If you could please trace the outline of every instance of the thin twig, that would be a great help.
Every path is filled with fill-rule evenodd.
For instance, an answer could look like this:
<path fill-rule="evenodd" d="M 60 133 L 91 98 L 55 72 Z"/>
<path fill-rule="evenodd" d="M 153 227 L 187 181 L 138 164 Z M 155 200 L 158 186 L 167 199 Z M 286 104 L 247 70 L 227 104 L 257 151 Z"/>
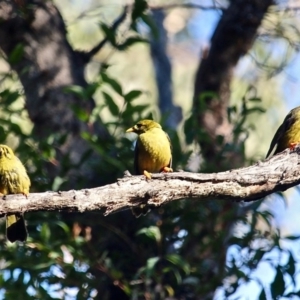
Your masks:
<path fill-rule="evenodd" d="M 223 11 L 227 8 L 223 7 L 217 6 L 206 6 L 190 3 L 175 3 L 173 4 L 164 5 L 158 6 L 153 6 L 149 5 L 149 9 L 154 10 L 167 10 L 175 8 L 183 8 L 191 9 L 210 10 L 219 10 Z"/>
<path fill-rule="evenodd" d="M 108 40 L 109 39 L 105 38 L 100 42 L 93 48 L 90 51 L 82 53 L 84 55 L 86 63 L 87 62 L 89 62 L 93 56 L 97 54 L 103 47 L 108 41 Z M 126 18 L 129 7 L 130 6 L 125 6 L 123 12 L 114 22 L 111 27 L 111 29 L 115 31 L 121 24 L 125 19 Z"/>

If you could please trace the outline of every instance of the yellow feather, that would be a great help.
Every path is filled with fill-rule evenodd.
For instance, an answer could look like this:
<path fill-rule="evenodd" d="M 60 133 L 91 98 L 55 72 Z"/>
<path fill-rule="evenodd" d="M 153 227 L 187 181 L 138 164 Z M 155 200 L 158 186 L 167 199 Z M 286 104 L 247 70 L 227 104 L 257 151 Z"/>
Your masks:
<path fill-rule="evenodd" d="M 135 172 L 138 176 L 144 174 L 147 178 L 151 178 L 151 173 L 156 173 L 164 171 L 169 172 L 173 170 L 171 168 L 172 162 L 171 145 L 170 140 L 167 134 L 162 129 L 160 125 L 152 120 L 141 120 L 136 124 L 125 132 L 135 132 L 138 136 L 135 152 Z M 144 214 L 148 212 L 146 205 L 141 205 L 140 208 L 134 208 L 133 211 L 134 214 L 137 218 L 140 214 Z"/>
<path fill-rule="evenodd" d="M 0 193 L 4 195 L 21 193 L 25 195 L 29 193 L 30 184 L 30 180 L 28 176 L 25 168 L 21 162 L 14 154 L 11 148 L 5 145 L 0 145 Z M 13 242 L 17 240 L 25 241 L 27 237 L 27 232 L 24 219 L 22 213 L 6 215 L 6 223 L 7 237 L 9 241 Z"/>
<path fill-rule="evenodd" d="M 300 143 L 300 106 L 291 110 L 285 118 L 283 122 L 278 129 L 275 134 L 273 138 L 268 152 L 267 157 L 271 155 L 274 151 L 273 155 L 274 154 L 281 152 L 287 148 L 291 147 L 295 144 L 296 144 Z"/>

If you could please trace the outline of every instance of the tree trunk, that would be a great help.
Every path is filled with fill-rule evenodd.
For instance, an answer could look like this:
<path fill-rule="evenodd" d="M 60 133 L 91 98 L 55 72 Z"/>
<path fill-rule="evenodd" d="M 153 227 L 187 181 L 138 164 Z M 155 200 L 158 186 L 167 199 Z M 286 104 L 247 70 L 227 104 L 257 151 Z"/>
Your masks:
<path fill-rule="evenodd" d="M 230 86 L 234 68 L 240 58 L 250 50 L 256 37 L 257 31 L 268 9 L 273 2 L 272 0 L 250 0 L 235 0 L 230 2 L 230 6 L 224 12 L 211 39 L 211 43 L 210 47 L 203 55 L 195 78 L 194 95 L 194 111 L 198 126 L 201 130 L 198 134 L 198 140 L 200 144 L 202 154 L 206 162 L 212 162 L 223 170 L 240 166 L 243 162 L 243 157 L 238 157 L 237 153 L 233 152 L 228 156 L 226 160 L 218 155 L 221 149 L 218 146 L 217 140 L 218 136 L 224 137 L 224 143 L 230 143 L 233 139 L 233 127 L 229 122 L 227 116 L 227 109 L 229 105 L 230 93 Z M 203 134 L 206 138 L 201 137 Z"/>
<path fill-rule="evenodd" d="M 157 30 L 157 36 L 153 35 L 150 40 L 150 51 L 154 67 L 156 78 L 156 82 L 158 90 L 158 103 L 162 116 L 166 118 L 166 126 L 171 129 L 176 130 L 176 128 L 182 119 L 182 111 L 181 107 L 175 106 L 173 103 L 172 73 L 172 69 L 171 65 L 170 60 L 167 54 L 167 40 L 168 40 L 166 31 L 163 25 L 163 22 L 165 17 L 165 13 L 161 10 L 154 9 L 152 12 L 152 17 L 155 22 Z"/>
<path fill-rule="evenodd" d="M 239 144 L 234 146 L 235 151 L 222 152 L 224 145 L 234 143 L 233 126 L 228 120 L 227 110 L 229 106 L 230 94 L 230 86 L 234 69 L 239 59 L 249 51 L 253 44 L 259 27 L 268 9 L 273 2 L 272 0 L 233 0 L 224 12 L 211 39 L 210 48 L 205 51 L 196 74 L 194 90 L 194 116 L 197 126 L 196 138 L 200 146 L 204 162 L 204 171 L 217 171 L 226 170 L 242 166 L 244 162 L 244 155 Z M 201 254 L 201 263 L 209 269 L 203 281 L 211 283 L 212 289 L 203 294 L 203 299 L 212 299 L 214 290 L 221 284 L 224 277 L 226 254 L 228 246 L 227 242 L 228 238 L 237 218 L 237 204 L 221 202 L 217 212 L 212 210 L 207 217 L 207 224 L 197 224 L 202 227 L 203 240 L 216 236 L 221 240 L 216 244 L 224 246 L 218 251 L 212 248 Z M 220 137 L 224 139 L 222 143 L 217 143 Z M 195 257 L 197 253 L 192 253 Z"/>
<path fill-rule="evenodd" d="M 56 146 L 58 165 L 49 164 L 48 169 L 53 179 L 58 173 L 60 168 L 59 164 L 62 157 L 68 155 L 71 163 L 75 164 L 79 162 L 83 155 L 90 147 L 86 141 L 81 138 L 80 133 L 87 131 L 92 132 L 97 130 L 100 135 L 105 136 L 105 131 L 80 121 L 73 112 L 77 109 L 84 110 L 88 116 L 95 106 L 93 98 L 81 99 L 73 94 L 65 92 L 65 88 L 71 85 L 78 85 L 84 88 L 88 85 L 84 78 L 84 70 L 86 62 L 80 52 L 74 51 L 68 42 L 66 36 L 66 29 L 61 15 L 51 1 L 28 1 L 28 5 L 22 1 L 1 1 L 0 6 L 1 23 L 0 28 L 0 47 L 9 60 L 11 54 L 19 44 L 23 49 L 23 54 L 18 60 L 11 63 L 11 68 L 16 71 L 24 88 L 28 113 L 34 125 L 33 136 L 40 140 L 51 136 L 55 137 L 54 141 L 60 137 L 66 136 L 65 142 Z M 83 164 L 80 169 L 73 170 L 69 173 L 70 179 L 69 188 L 76 186 L 76 178 L 82 176 L 91 176 L 90 170 Z"/>

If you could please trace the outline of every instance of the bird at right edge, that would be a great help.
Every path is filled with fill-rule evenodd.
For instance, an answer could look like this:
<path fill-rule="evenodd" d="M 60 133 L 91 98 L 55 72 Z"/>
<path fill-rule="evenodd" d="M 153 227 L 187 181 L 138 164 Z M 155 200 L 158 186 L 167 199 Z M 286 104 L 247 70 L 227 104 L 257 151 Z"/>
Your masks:
<path fill-rule="evenodd" d="M 172 163 L 171 144 L 170 139 L 167 133 L 163 131 L 161 125 L 152 120 L 141 120 L 132 127 L 125 132 L 132 132 L 137 133 L 138 137 L 135 148 L 134 164 L 135 174 L 138 175 L 145 175 L 147 179 L 151 179 L 151 173 L 168 172 L 172 172 Z M 150 209 L 145 205 L 141 205 L 138 207 L 132 207 L 132 213 L 138 218 L 141 214 L 145 215 Z"/>
<path fill-rule="evenodd" d="M 29 194 L 30 183 L 31 184 L 25 168 L 19 159 L 15 155 L 12 149 L 5 145 L 0 145 L 0 194 L 4 195 L 11 194 L 16 194 L 20 193 L 26 196 Z M 12 214 L 6 214 L 6 233 L 7 239 L 11 242 L 19 241 L 24 242 L 27 238 L 27 231 L 23 215 L 22 213 L 16 213 Z"/>
<path fill-rule="evenodd" d="M 266 156 L 266 158 L 277 153 L 281 152 L 287 148 L 293 149 L 300 141 L 300 105 L 290 111 L 285 118 L 283 122 L 277 130 L 272 140 L 270 147 Z"/>

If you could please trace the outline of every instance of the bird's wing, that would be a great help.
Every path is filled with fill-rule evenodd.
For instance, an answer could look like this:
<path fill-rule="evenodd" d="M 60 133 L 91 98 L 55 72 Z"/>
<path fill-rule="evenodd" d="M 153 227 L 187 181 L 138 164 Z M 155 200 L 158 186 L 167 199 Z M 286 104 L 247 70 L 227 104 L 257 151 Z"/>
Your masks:
<path fill-rule="evenodd" d="M 30 180 L 28 176 L 25 168 L 21 162 L 16 156 L 13 164 L 13 168 L 3 174 L 2 178 L 5 182 L 6 188 L 7 188 L 7 192 L 10 194 L 22 193 L 27 195 L 29 192 L 30 184 Z"/>
<path fill-rule="evenodd" d="M 138 139 L 136 142 L 134 154 L 134 169 L 135 175 L 140 175 L 142 174 L 139 174 L 138 161 L 139 150 L 138 147 Z"/>
<path fill-rule="evenodd" d="M 267 159 L 271 154 L 274 151 L 272 150 L 276 151 L 277 146 L 280 139 L 285 133 L 286 132 L 288 128 L 290 128 L 295 120 L 291 111 L 286 117 L 283 122 L 277 130 L 274 136 L 270 145 L 270 147 L 266 156 Z"/>
<path fill-rule="evenodd" d="M 7 187 L 8 193 L 11 194 L 21 193 L 20 188 L 20 178 L 17 169 L 13 168 L 14 169 L 9 170 L 9 172 L 6 172 L 4 176 Z"/>
<path fill-rule="evenodd" d="M 172 168 L 172 146 L 171 141 L 169 135 L 165 132 L 166 135 L 170 145 L 171 154 L 171 158 L 168 166 L 170 168 Z"/>

